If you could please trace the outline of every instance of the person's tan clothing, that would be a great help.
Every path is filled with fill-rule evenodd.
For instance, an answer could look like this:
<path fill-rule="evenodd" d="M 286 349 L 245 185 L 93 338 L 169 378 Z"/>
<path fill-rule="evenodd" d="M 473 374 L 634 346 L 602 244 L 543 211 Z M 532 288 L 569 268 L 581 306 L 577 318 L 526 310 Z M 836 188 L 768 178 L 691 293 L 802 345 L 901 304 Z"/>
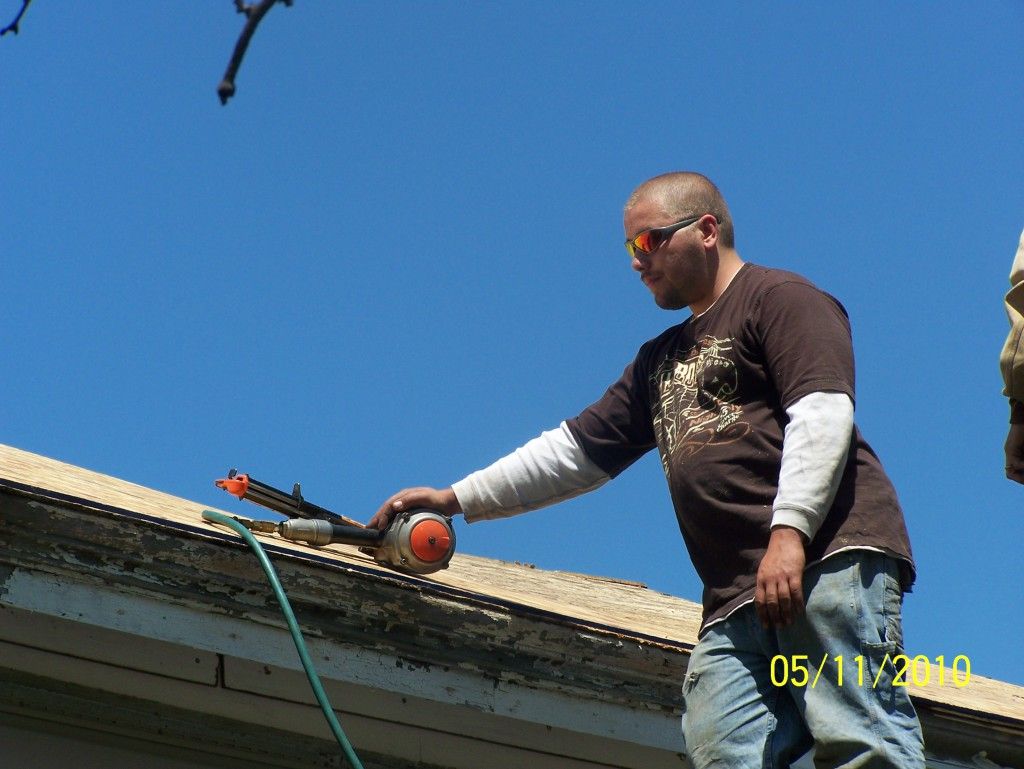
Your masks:
<path fill-rule="evenodd" d="M 1011 328 L 1000 356 L 1000 363 L 1004 384 L 1004 395 L 1015 401 L 1024 403 L 1024 232 L 1022 232 L 1019 246 L 1010 273 L 1011 288 L 1005 298 L 1005 304 Z"/>

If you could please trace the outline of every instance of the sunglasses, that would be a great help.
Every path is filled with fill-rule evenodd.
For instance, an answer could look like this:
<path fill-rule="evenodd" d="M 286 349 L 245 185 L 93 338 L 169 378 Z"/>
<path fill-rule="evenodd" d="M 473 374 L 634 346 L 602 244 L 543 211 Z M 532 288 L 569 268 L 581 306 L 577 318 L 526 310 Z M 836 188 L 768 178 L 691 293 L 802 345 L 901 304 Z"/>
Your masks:
<path fill-rule="evenodd" d="M 706 214 L 701 214 L 680 221 L 676 223 L 662 227 L 648 229 L 641 232 L 632 238 L 625 241 L 625 246 L 631 258 L 636 256 L 637 252 L 648 254 L 654 252 L 670 239 L 675 232 L 700 220 Z"/>

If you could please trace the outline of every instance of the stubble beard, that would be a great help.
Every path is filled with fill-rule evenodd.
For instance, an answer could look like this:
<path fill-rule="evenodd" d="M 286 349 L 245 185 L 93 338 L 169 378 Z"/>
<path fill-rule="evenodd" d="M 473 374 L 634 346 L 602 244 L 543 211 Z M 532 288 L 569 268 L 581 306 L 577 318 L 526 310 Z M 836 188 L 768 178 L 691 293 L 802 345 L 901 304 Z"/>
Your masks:
<path fill-rule="evenodd" d="M 670 311 L 680 310 L 690 305 L 685 297 L 680 296 L 680 292 L 676 290 L 669 293 L 664 293 L 660 294 L 652 290 L 653 297 L 656 304 L 659 308 Z"/>

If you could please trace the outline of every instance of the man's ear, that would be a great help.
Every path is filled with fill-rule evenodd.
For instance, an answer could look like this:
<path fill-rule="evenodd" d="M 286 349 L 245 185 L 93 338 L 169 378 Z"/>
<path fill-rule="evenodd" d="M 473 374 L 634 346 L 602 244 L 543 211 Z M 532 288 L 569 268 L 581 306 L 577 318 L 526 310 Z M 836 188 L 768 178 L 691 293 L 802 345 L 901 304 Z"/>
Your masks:
<path fill-rule="evenodd" d="M 702 236 L 703 245 L 707 248 L 711 248 L 717 244 L 720 232 L 717 220 L 712 214 L 705 214 L 698 223 Z"/>

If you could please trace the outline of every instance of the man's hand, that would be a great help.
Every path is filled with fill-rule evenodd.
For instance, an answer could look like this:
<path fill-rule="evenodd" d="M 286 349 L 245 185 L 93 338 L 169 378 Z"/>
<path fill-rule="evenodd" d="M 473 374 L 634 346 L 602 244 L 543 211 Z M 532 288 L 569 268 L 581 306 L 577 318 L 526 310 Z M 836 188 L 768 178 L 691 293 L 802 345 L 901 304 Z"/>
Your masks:
<path fill-rule="evenodd" d="M 462 512 L 458 501 L 451 487 L 441 490 L 428 487 L 415 487 L 405 489 L 391 496 L 379 509 L 367 524 L 367 528 L 373 528 L 382 531 L 387 528 L 394 517 L 401 512 L 418 508 L 426 508 L 438 511 L 447 515 L 452 515 Z"/>
<path fill-rule="evenodd" d="M 766 629 L 771 626 L 782 627 L 790 624 L 804 613 L 804 598 L 802 588 L 803 570 L 806 562 L 803 534 L 796 529 L 785 526 L 780 526 L 772 530 L 767 550 L 758 569 L 755 597 L 755 607 L 762 624 Z"/>
<path fill-rule="evenodd" d="M 1024 423 L 1011 423 L 1005 445 L 1006 471 L 1006 478 L 1024 484 Z"/>

